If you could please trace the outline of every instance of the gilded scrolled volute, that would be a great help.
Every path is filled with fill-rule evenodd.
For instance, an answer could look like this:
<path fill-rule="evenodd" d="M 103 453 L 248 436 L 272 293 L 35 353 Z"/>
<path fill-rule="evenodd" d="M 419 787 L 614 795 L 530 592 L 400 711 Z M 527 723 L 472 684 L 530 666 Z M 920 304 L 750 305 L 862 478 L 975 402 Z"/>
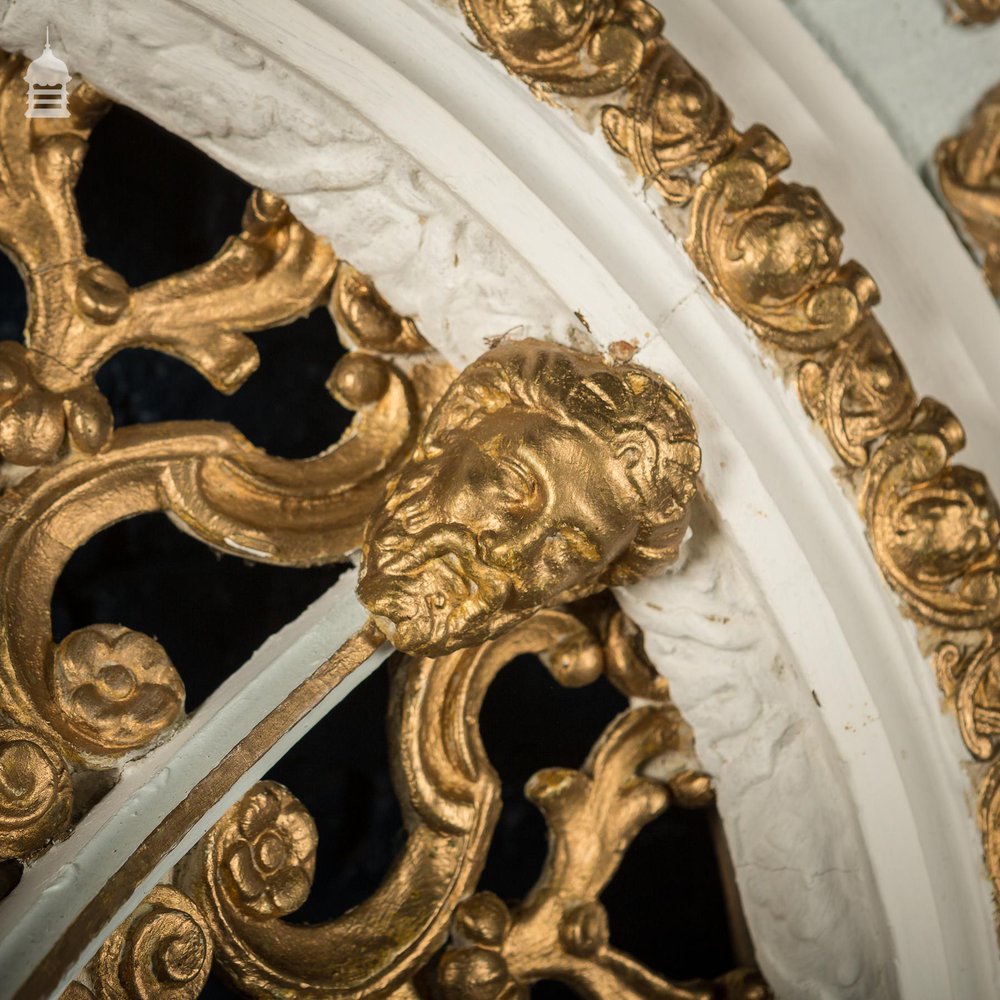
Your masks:
<path fill-rule="evenodd" d="M 946 201 L 972 242 L 983 257 L 984 276 L 993 293 L 1000 296 L 1000 196 L 997 191 L 1000 174 L 1000 85 L 983 96 L 967 128 L 958 136 L 944 140 L 938 148 L 936 156 L 939 182 Z M 992 13 L 992 17 L 1000 16 L 999 6 Z"/>

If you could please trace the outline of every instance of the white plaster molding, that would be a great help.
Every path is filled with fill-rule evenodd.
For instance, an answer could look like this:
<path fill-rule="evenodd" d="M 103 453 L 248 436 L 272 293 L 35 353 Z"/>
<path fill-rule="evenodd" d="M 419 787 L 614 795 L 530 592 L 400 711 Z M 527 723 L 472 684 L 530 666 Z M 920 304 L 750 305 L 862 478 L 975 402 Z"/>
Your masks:
<path fill-rule="evenodd" d="M 582 133 L 568 115 L 536 102 L 522 85 L 474 50 L 457 15 L 425 0 L 380 0 L 377 9 L 348 0 L 188 0 L 138 6 L 114 0 L 33 0 L 31 5 L 0 1 L 0 44 L 37 53 L 46 21 L 68 63 L 116 98 L 181 134 L 242 176 L 287 196 L 295 213 L 372 276 L 396 309 L 416 315 L 426 336 L 459 365 L 480 353 L 489 337 L 510 331 L 567 340 L 576 309 L 585 313 L 598 348 L 625 337 L 641 343 L 638 359 L 674 379 L 695 409 L 706 458 L 703 479 L 718 511 L 722 565 L 744 565 L 770 614 L 757 651 L 773 674 L 774 650 L 784 650 L 786 687 L 732 661 L 745 706 L 765 696 L 777 714 L 731 735 L 759 751 L 759 768 L 733 769 L 718 722 L 703 719 L 713 692 L 694 688 L 669 652 L 670 610 L 656 632 L 655 657 L 701 722 L 706 757 L 742 795 L 720 790 L 750 923 L 765 971 L 787 996 L 940 998 L 996 995 L 1000 981 L 991 912 L 962 765 L 964 754 L 952 720 L 942 717 L 932 675 L 875 569 L 856 516 L 829 473 L 830 457 L 793 398 L 760 364 L 747 330 L 711 300 L 676 241 L 665 233 L 601 139 Z M 792 874 L 775 864 L 764 832 L 801 830 L 803 812 L 821 823 L 836 811 L 835 836 L 802 837 Z M 929 248 L 917 239 L 910 253 L 937 254 L 958 272 L 972 266 L 957 245 Z M 961 370 L 942 373 L 946 401 L 962 397 Z M 822 123 L 807 117 L 783 136 L 791 147 Z M 767 738 L 788 733 L 789 750 L 767 756 Z M 950 324 L 942 329 L 961 359 L 967 357 Z M 875 246 L 884 259 L 897 250 L 889 239 Z M 985 402 L 979 409 L 987 426 L 999 426 Z M 699 61 L 715 79 L 718 58 Z M 815 690 L 822 711 L 804 701 Z M 864 259 L 879 278 L 879 261 Z"/>
<path fill-rule="evenodd" d="M 758 956 L 777 995 L 809 1000 L 822 997 L 884 997 L 896 994 L 892 965 L 873 963 L 866 935 L 884 919 L 866 889 L 873 878 L 834 746 L 821 719 L 821 707 L 784 643 L 767 606 L 711 512 L 703 509 L 696 514 L 693 536 L 683 548 L 681 561 L 662 577 L 617 592 L 623 608 L 644 629 L 646 654 L 669 680 L 673 700 L 696 733 L 696 750 L 701 764 L 717 778 L 719 808 L 736 869 L 743 907 L 751 927 L 768 926 L 767 935 L 755 937 Z"/>

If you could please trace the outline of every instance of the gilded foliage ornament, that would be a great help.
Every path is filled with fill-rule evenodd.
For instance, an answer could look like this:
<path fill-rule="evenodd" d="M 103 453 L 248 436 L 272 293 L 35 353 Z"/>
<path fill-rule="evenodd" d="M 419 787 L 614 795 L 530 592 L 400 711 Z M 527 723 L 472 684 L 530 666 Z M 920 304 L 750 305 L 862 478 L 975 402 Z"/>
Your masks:
<path fill-rule="evenodd" d="M 687 204 L 696 186 L 690 174 L 693 167 L 716 162 L 730 150 L 737 138 L 728 109 L 708 83 L 683 58 L 671 45 L 661 39 L 648 43 L 642 68 L 629 85 L 629 102 L 627 106 L 609 105 L 602 110 L 602 122 L 605 135 L 612 148 L 629 159 L 639 174 L 651 183 L 662 196 L 673 204 Z"/>
<path fill-rule="evenodd" d="M 49 610 L 53 588 L 68 558 L 91 537 L 123 518 L 152 511 L 166 512 L 181 529 L 224 552 L 286 566 L 341 561 L 361 540 L 364 522 L 387 478 L 411 448 L 418 426 L 453 374 L 429 349 L 410 320 L 395 315 L 369 282 L 296 220 L 279 197 L 256 190 L 247 203 L 240 233 L 228 240 L 213 260 L 134 289 L 103 262 L 88 256 L 73 194 L 91 131 L 110 103 L 85 82 L 75 81 L 66 119 L 26 119 L 23 112 L 24 58 L 0 53 L 0 242 L 25 279 L 30 306 L 23 344 L 0 343 L 0 688 L 4 714 L 15 727 L 30 729 L 39 749 L 36 773 L 50 754 L 84 768 L 113 768 L 168 735 L 183 718 L 184 687 L 165 650 L 152 638 L 119 626 L 94 624 L 54 643 Z M 357 414 L 343 439 L 313 458 L 293 461 L 269 456 L 228 425 L 204 420 L 114 428 L 110 409 L 93 380 L 98 368 L 119 349 L 140 346 L 172 354 L 195 368 L 221 393 L 238 390 L 260 361 L 249 334 L 286 323 L 319 306 L 332 308 L 348 353 L 336 365 L 327 386 L 333 398 Z M 65 784 L 47 779 L 25 784 L 29 769 L 18 766 L 10 790 L 38 826 L 7 838 L 4 849 L 32 851 L 68 821 L 68 809 L 35 810 L 25 805 L 34 793 Z M 406 372 L 394 361 L 407 355 Z"/>
<path fill-rule="evenodd" d="M 606 730 L 581 770 L 555 769 L 542 770 L 529 780 L 525 794 L 543 813 L 549 833 L 549 853 L 539 881 L 513 912 L 493 893 L 480 893 L 459 904 L 454 921 L 455 944 L 443 955 L 438 974 L 446 1000 L 528 1000 L 530 983 L 543 979 L 562 981 L 581 996 L 602 1000 L 708 1000 L 725 997 L 761 1000 L 770 995 L 759 975 L 749 970 L 737 970 L 716 982 L 670 983 L 610 945 L 608 916 L 599 899 L 628 846 L 644 825 L 671 804 L 671 791 L 637 773 L 646 761 L 672 748 L 679 719 L 671 706 L 643 706 L 624 713 Z"/>
<path fill-rule="evenodd" d="M 964 741 L 972 753 L 981 760 L 988 760 L 993 754 L 1000 736 L 1000 646 L 997 634 L 993 632 L 989 634 L 979 647 L 974 649 L 966 662 L 961 663 L 961 672 L 956 694 L 957 713 Z"/>
<path fill-rule="evenodd" d="M 962 134 L 941 143 L 936 154 L 939 181 L 943 195 L 971 240 L 982 253 L 985 278 L 994 294 L 1000 296 L 1000 85 L 986 94 L 977 108 L 969 126 Z M 1000 16 L 1000 5 L 994 5 L 993 17 Z"/>
<path fill-rule="evenodd" d="M 788 150 L 771 132 L 756 125 L 744 135 L 733 155 L 705 171 L 694 195 L 687 249 L 715 293 L 768 344 L 804 354 L 830 347 L 851 333 L 868 308 L 878 302 L 877 288 L 868 274 L 857 264 L 840 265 L 842 228 L 815 190 L 777 180 L 777 174 L 789 164 Z"/>
<path fill-rule="evenodd" d="M 365 997 L 385 995 L 416 1000 L 415 976 L 429 968 L 452 926 L 453 943 L 436 972 L 448 998 L 521 996 L 534 978 L 559 978 L 594 997 L 761 998 L 768 995 L 757 973 L 742 968 L 714 983 L 674 985 L 607 944 L 607 918 L 597 898 L 637 831 L 670 804 L 698 809 L 713 802 L 710 779 L 693 767 L 692 737 L 642 652 L 638 633 L 608 598 L 571 610 L 543 610 L 493 640 L 437 658 L 408 658 L 394 666 L 389 716 L 394 786 L 401 803 L 407 834 L 406 846 L 373 896 L 336 919 L 310 926 L 283 921 L 290 907 L 260 906 L 269 881 L 290 885 L 289 904 L 303 902 L 316 844 L 314 827 L 292 794 L 272 782 L 259 783 L 216 825 L 186 861 L 180 878 L 211 927 L 217 963 L 240 993 L 256 996 Z M 541 771 L 529 784 L 528 796 L 545 811 L 550 829 L 550 860 L 533 895 L 513 912 L 492 894 L 470 896 L 480 875 L 500 811 L 500 781 L 483 748 L 477 720 L 488 689 L 498 672 L 524 653 L 537 653 L 557 681 L 568 688 L 586 685 L 605 675 L 627 695 L 648 701 L 613 721 L 582 771 Z M 665 755 L 673 763 L 666 784 L 643 778 L 638 772 L 648 760 Z"/>
<path fill-rule="evenodd" d="M 654 7 L 640 0 L 461 0 L 462 8 L 480 44 L 512 71 L 542 89 L 573 96 L 590 96 L 609 93 L 627 84 L 638 72 L 643 59 L 644 41 L 659 34 L 663 20 Z"/>
<path fill-rule="evenodd" d="M 1000 554 L 996 551 L 1000 533 L 997 506 L 981 473 L 950 464 L 950 457 L 965 444 L 961 426 L 948 409 L 932 400 L 923 400 L 911 427 L 890 437 L 869 462 L 859 499 L 866 519 L 871 545 L 883 573 L 917 617 L 931 623 L 965 630 L 986 626 L 1000 617 Z"/>
<path fill-rule="evenodd" d="M 859 470 L 860 502 L 874 554 L 883 574 L 921 624 L 943 689 L 954 702 L 964 739 L 973 755 L 994 761 L 981 793 L 981 817 L 988 870 L 1000 895 L 1000 764 L 997 760 L 998 698 L 994 649 L 1000 614 L 997 504 L 981 474 L 950 464 L 965 438 L 959 422 L 938 403 L 919 399 L 896 352 L 870 311 L 880 296 L 873 280 L 858 263 L 841 264 L 841 226 L 815 190 L 781 181 L 778 175 L 791 164 L 787 148 L 763 125 L 733 133 L 721 97 L 662 40 L 646 35 L 646 55 L 624 91 L 599 108 L 606 140 L 673 206 L 692 202 L 686 249 L 712 290 L 770 349 L 787 376 L 793 364 L 803 405 L 850 470 Z M 983 250 L 987 280 L 1000 290 L 1000 90 L 985 96 L 968 131 L 938 148 L 940 186 L 971 239 Z M 986 23 L 1000 16 L 997 0 L 955 0 L 959 21 Z M 532 67 L 499 44 L 483 44 L 489 53 L 538 90 Z M 520 36 L 529 38 L 532 16 L 540 29 L 546 22 L 536 3 L 518 5 Z M 487 36 L 469 0 L 461 0 L 467 20 L 482 40 Z M 627 17 L 633 5 L 623 1 L 603 17 Z M 593 41 L 594 23 L 588 36 L 573 38 L 579 50 Z M 597 108 L 578 102 L 579 121 Z"/>
<path fill-rule="evenodd" d="M 900 359 L 877 321 L 868 315 L 850 336 L 839 342 L 826 358 L 802 362 L 798 370 L 798 388 L 805 408 L 816 422 L 823 428 L 841 459 L 851 466 L 863 468 L 868 460 L 870 446 L 892 431 L 902 430 L 908 425 L 916 409 L 917 397 Z"/>

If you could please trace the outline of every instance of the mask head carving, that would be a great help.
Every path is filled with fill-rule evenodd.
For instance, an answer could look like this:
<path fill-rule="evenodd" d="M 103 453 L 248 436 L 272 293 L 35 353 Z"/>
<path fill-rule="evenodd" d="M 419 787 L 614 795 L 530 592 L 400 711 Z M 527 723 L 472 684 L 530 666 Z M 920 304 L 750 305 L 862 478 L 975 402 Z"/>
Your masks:
<path fill-rule="evenodd" d="M 362 602 L 399 650 L 434 656 L 490 639 L 542 608 L 610 586 L 632 582 L 674 562 L 686 525 L 688 505 L 695 492 L 700 455 L 693 419 L 678 392 L 658 376 L 636 365 L 607 366 L 601 359 L 555 345 L 528 340 L 502 344 L 469 366 L 455 381 L 433 410 L 410 460 L 388 485 L 384 503 L 368 521 L 358 593 Z"/>

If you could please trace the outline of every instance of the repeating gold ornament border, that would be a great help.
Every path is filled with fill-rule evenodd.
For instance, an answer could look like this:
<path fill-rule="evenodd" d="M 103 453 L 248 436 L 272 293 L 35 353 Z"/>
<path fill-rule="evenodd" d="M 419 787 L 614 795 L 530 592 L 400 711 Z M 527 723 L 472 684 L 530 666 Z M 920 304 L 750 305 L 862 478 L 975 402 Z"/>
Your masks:
<path fill-rule="evenodd" d="M 824 432 L 842 464 L 841 477 L 855 495 L 873 554 L 886 580 L 918 627 L 919 639 L 957 716 L 965 744 L 978 765 L 979 815 L 988 870 L 1000 897 L 1000 524 L 996 501 L 983 475 L 952 461 L 966 441 L 960 422 L 942 403 L 918 396 L 899 357 L 872 310 L 880 298 L 877 284 L 860 263 L 842 260 L 841 225 L 815 189 L 781 180 L 792 158 L 781 140 L 761 124 L 739 132 L 722 98 L 663 36 L 663 17 L 643 0 L 587 0 L 573 5 L 531 0 L 512 7 L 501 0 L 459 0 L 461 10 L 481 47 L 545 99 L 590 112 L 599 99 L 601 128 L 608 143 L 662 200 L 662 218 L 686 227 L 685 247 L 710 288 L 751 329 L 782 375 L 794 379 L 805 411 Z"/>

